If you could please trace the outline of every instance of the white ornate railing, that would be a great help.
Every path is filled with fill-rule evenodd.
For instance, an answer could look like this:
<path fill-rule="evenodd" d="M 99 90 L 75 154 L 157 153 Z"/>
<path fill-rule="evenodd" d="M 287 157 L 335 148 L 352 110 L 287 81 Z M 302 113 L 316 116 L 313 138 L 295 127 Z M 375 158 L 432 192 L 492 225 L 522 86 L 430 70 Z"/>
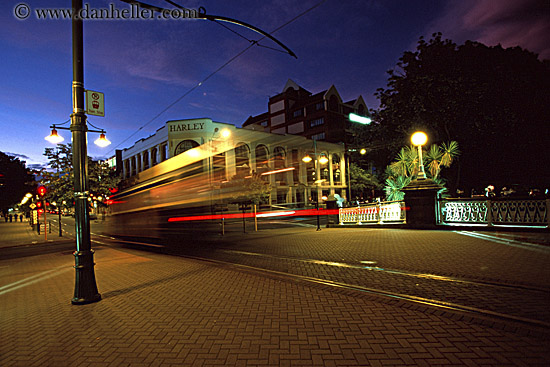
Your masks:
<path fill-rule="evenodd" d="M 388 202 L 382 202 L 363 205 L 358 207 L 340 208 L 339 211 L 339 224 L 351 224 L 384 223 L 392 222 L 393 223 L 401 223 L 405 222 L 405 205 L 403 201 L 392 201 Z"/>
<path fill-rule="evenodd" d="M 534 226 L 550 227 L 550 199 L 516 200 L 491 200 L 463 198 L 459 199 L 442 199 L 438 201 L 437 212 L 438 224 L 457 225 L 484 225 L 491 226 L 495 225 Z M 339 224 L 368 224 L 401 223 L 406 222 L 406 210 L 404 201 L 394 201 L 369 204 L 356 207 L 339 208 Z"/>
<path fill-rule="evenodd" d="M 541 226 L 550 226 L 550 221 L 549 214 L 550 200 L 539 199 L 537 200 L 497 200 L 463 199 L 444 199 L 439 201 L 440 215 L 440 224 L 473 224 L 500 225 Z"/>

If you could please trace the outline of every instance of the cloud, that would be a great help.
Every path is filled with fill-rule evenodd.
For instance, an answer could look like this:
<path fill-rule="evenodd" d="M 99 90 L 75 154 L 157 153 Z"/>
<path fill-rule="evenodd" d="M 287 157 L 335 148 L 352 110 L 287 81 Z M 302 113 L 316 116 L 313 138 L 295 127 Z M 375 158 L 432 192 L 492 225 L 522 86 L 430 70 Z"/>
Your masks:
<path fill-rule="evenodd" d="M 14 157 L 20 160 L 27 160 L 30 158 L 27 156 L 22 154 L 9 152 L 4 152 L 6 155 Z"/>
<path fill-rule="evenodd" d="M 504 48 L 519 46 L 539 55 L 539 59 L 550 59 L 550 2 L 543 0 L 461 0 L 450 2 L 443 14 L 428 27 L 426 34 L 441 31 L 445 38 L 449 38 L 458 43 L 462 43 L 467 40 L 474 40 L 490 46 L 501 44 Z"/>

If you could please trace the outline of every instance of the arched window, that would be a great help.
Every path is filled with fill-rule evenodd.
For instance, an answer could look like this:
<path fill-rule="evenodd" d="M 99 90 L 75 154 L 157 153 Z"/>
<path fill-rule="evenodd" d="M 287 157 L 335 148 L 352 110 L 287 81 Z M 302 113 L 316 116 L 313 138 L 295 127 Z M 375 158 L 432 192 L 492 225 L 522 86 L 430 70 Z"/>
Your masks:
<path fill-rule="evenodd" d="M 149 168 L 149 155 L 147 151 L 145 151 L 142 153 L 143 165 L 143 169 L 145 170 Z"/>
<path fill-rule="evenodd" d="M 266 146 L 264 145 L 258 145 L 255 149 L 255 160 L 256 172 L 259 174 L 269 171 L 268 156 L 268 150 Z"/>
<path fill-rule="evenodd" d="M 283 147 L 278 146 L 274 148 L 273 155 L 274 169 L 277 170 L 285 168 L 286 164 L 286 152 Z M 280 181 L 281 183 L 286 184 L 286 172 L 282 172 L 284 173 L 279 173 L 275 174 L 275 179 L 276 181 Z"/>
<path fill-rule="evenodd" d="M 199 145 L 196 141 L 192 140 L 184 140 L 180 142 L 176 147 L 174 155 L 178 155 L 186 151 L 199 146 Z"/>
<path fill-rule="evenodd" d="M 333 154 L 332 157 L 332 162 L 333 182 L 336 186 L 337 185 L 341 184 L 341 166 L 340 168 L 341 159 L 339 155 L 337 154 Z"/>
<path fill-rule="evenodd" d="M 235 154 L 236 174 L 239 176 L 245 176 L 250 174 L 250 151 L 249 147 L 245 144 L 242 143 L 235 148 Z"/>
<path fill-rule="evenodd" d="M 183 140 L 177 145 L 175 150 L 174 155 L 178 155 L 186 151 L 199 146 L 197 142 L 193 140 Z M 190 174 L 198 174 L 204 171 L 205 167 L 205 160 L 202 160 L 186 165 L 187 171 Z"/>
<path fill-rule="evenodd" d="M 151 165 L 154 166 L 157 164 L 158 164 L 157 157 L 158 151 L 157 153 L 157 148 L 153 148 L 151 151 Z"/>

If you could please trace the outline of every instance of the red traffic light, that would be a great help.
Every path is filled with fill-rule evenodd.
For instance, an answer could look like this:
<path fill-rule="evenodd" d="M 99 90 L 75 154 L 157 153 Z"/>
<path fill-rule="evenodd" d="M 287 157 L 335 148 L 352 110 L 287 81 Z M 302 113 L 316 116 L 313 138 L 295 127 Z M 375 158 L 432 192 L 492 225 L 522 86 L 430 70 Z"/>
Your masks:
<path fill-rule="evenodd" d="M 45 186 L 39 186 L 37 190 L 39 195 L 39 196 L 43 197 L 46 194 L 47 190 Z"/>
<path fill-rule="evenodd" d="M 42 206 L 42 204 L 39 200 L 36 204 L 37 209 L 38 208 L 41 208 Z"/>

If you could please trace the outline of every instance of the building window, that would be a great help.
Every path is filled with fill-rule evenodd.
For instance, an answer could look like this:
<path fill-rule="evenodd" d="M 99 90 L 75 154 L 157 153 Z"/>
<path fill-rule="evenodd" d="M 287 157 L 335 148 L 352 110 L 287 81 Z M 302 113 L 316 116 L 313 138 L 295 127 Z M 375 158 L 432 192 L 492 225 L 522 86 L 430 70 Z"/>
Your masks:
<path fill-rule="evenodd" d="M 325 132 L 320 132 L 322 133 L 315 134 L 310 137 L 311 140 L 324 140 L 325 138 Z"/>
<path fill-rule="evenodd" d="M 315 110 L 324 110 L 324 102 L 318 102 L 320 103 L 316 103 L 315 106 Z"/>
<path fill-rule="evenodd" d="M 179 143 L 176 148 L 175 151 L 174 155 L 178 155 L 186 151 L 199 146 L 199 144 L 193 140 L 184 140 Z"/>
<path fill-rule="evenodd" d="M 226 179 L 226 165 L 225 152 L 221 152 L 214 155 L 213 154 L 212 161 L 212 179 L 215 181 L 225 181 Z"/>
<path fill-rule="evenodd" d="M 145 170 L 149 168 L 149 156 L 147 151 L 144 151 L 142 155 L 143 161 L 143 169 Z"/>
<path fill-rule="evenodd" d="M 303 115 L 303 109 L 298 109 L 300 110 L 297 110 L 293 112 L 293 116 L 294 118 L 299 117 Z"/>
<path fill-rule="evenodd" d="M 250 174 L 250 166 L 249 157 L 250 151 L 249 147 L 245 144 L 240 144 L 235 149 L 235 155 L 236 173 L 239 177 L 246 176 Z"/>
<path fill-rule="evenodd" d="M 153 148 L 151 151 L 151 165 L 154 166 L 157 164 L 158 164 L 157 157 L 157 148 Z"/>
<path fill-rule="evenodd" d="M 268 125 L 268 121 L 262 121 L 261 123 L 260 121 L 260 126 L 265 127 L 269 126 Z"/>
<path fill-rule="evenodd" d="M 278 146 L 273 150 L 274 169 L 277 170 L 285 168 L 286 164 L 286 153 L 283 147 Z M 275 174 L 275 180 L 281 182 L 281 184 L 286 184 L 286 172 L 282 173 L 279 173 Z"/>
<path fill-rule="evenodd" d="M 324 124 L 324 119 L 322 116 L 321 118 L 315 119 L 310 121 L 310 127 L 314 127 L 319 126 Z"/>
<path fill-rule="evenodd" d="M 168 145 L 166 144 L 162 144 L 164 145 L 161 145 L 160 157 L 160 161 L 162 162 L 168 159 Z"/>
<path fill-rule="evenodd" d="M 333 178 L 333 182 L 336 186 L 337 185 L 341 184 L 341 172 L 340 167 L 341 159 L 339 155 L 337 154 L 333 154 L 332 157 L 332 164 Z"/>
<path fill-rule="evenodd" d="M 186 151 L 199 146 L 197 142 L 193 140 L 184 140 L 179 143 L 176 147 L 174 155 L 178 155 Z M 191 163 L 186 166 L 187 171 L 191 174 L 197 174 L 203 172 L 205 165 L 205 161 L 204 160 Z"/>

